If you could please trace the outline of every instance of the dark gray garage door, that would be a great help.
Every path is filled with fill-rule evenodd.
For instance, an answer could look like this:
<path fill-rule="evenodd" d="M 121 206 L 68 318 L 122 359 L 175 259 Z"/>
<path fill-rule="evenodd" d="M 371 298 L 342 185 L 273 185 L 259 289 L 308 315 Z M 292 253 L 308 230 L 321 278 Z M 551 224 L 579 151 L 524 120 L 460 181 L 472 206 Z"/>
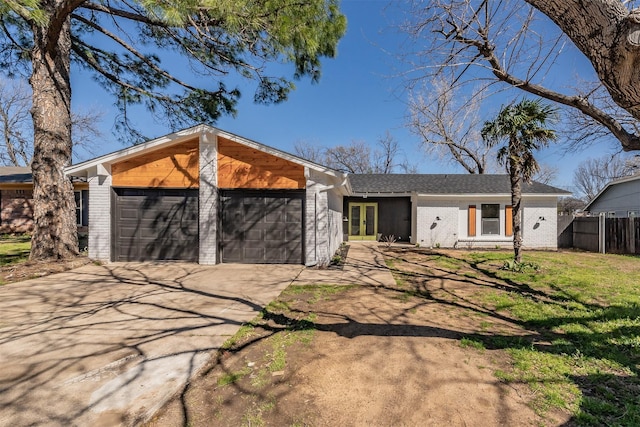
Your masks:
<path fill-rule="evenodd" d="M 221 192 L 221 262 L 256 263 L 303 263 L 303 223 L 304 191 L 268 192 L 253 192 L 229 190 Z"/>
<path fill-rule="evenodd" d="M 199 242 L 198 227 L 198 190 L 176 190 L 124 189 L 114 189 L 114 214 L 112 253 L 114 261 L 176 260 L 193 261 L 197 262 Z"/>

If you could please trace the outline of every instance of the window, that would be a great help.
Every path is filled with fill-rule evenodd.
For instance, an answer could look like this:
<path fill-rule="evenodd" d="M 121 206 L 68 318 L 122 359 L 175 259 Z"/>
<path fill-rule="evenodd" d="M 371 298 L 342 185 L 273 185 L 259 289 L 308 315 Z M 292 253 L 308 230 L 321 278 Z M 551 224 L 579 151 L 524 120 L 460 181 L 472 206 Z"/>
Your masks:
<path fill-rule="evenodd" d="M 481 231 L 482 235 L 496 235 L 500 234 L 500 204 L 481 204 Z"/>
<path fill-rule="evenodd" d="M 79 226 L 88 226 L 88 190 L 78 190 L 74 191 L 76 210 L 76 224 Z"/>

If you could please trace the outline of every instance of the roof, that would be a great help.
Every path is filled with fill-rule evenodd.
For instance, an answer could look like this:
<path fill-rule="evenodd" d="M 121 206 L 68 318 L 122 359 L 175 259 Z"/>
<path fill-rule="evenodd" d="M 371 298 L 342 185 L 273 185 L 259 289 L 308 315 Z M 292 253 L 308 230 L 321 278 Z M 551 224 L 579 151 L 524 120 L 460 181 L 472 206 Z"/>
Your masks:
<path fill-rule="evenodd" d="M 11 183 L 13 184 L 32 183 L 32 175 L 30 167 L 0 167 L 0 183 Z"/>
<path fill-rule="evenodd" d="M 183 142 L 191 138 L 209 133 L 223 137 L 232 141 L 259 150 L 304 166 L 314 170 L 326 173 L 340 179 L 346 178 L 346 174 L 277 149 L 257 142 L 205 124 L 201 124 L 196 126 L 157 138 L 144 143 L 125 148 L 66 168 L 66 173 L 70 175 L 78 176 L 85 176 L 88 171 L 101 165 L 107 165 L 139 155 L 144 152 L 159 149 Z"/>
<path fill-rule="evenodd" d="M 611 182 L 607 183 L 605 187 L 585 206 L 584 211 L 588 211 L 593 203 L 603 194 L 611 187 L 620 184 L 633 181 L 640 180 L 640 174 L 630 176 L 626 177 L 611 181 Z"/>
<path fill-rule="evenodd" d="M 409 193 L 443 195 L 478 194 L 511 194 L 510 180 L 508 175 L 470 174 L 352 174 L 348 176 L 354 193 Z M 523 184 L 523 194 L 549 195 L 567 195 L 571 192 L 537 182 Z"/>

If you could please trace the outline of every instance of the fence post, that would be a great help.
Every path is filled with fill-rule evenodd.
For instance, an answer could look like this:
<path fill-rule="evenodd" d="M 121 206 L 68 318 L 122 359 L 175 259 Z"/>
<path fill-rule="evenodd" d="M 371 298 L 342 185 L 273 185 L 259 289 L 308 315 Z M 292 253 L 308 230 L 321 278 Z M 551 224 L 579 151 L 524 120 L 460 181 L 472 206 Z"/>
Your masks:
<path fill-rule="evenodd" d="M 605 215 L 604 213 L 600 213 L 599 218 L 599 252 L 603 254 L 607 253 L 606 252 L 606 220 Z"/>
<path fill-rule="evenodd" d="M 629 253 L 631 254 L 635 254 L 636 250 L 635 243 L 635 219 L 634 215 L 630 215 L 629 218 L 629 230 L 628 235 L 630 236 L 629 240 L 630 242 L 629 249 Z"/>

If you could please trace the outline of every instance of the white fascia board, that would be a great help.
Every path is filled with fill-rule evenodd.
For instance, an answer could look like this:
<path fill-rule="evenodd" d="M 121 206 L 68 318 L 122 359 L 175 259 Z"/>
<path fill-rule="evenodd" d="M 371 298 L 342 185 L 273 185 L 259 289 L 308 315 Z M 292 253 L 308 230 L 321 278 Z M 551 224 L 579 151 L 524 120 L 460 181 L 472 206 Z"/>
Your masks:
<path fill-rule="evenodd" d="M 603 194 L 611 187 L 619 184 L 637 180 L 640 179 L 640 173 L 639 175 L 635 175 L 623 178 L 607 183 L 604 188 L 600 190 L 594 198 L 585 206 L 584 211 L 589 211 L 590 206 Z"/>
<path fill-rule="evenodd" d="M 176 144 L 202 133 L 208 127 L 205 125 L 199 125 L 170 134 L 130 147 L 120 150 L 65 168 L 66 175 L 74 175 L 79 174 L 86 175 L 88 171 L 100 165 L 109 165 L 117 161 L 121 161 L 139 154 L 145 151 L 155 150 Z"/>
<path fill-rule="evenodd" d="M 511 198 L 511 193 L 479 194 L 433 194 L 419 193 L 416 195 L 420 198 L 433 199 L 477 199 L 506 198 Z M 572 194 L 567 192 L 568 193 L 562 194 L 552 193 L 548 194 L 528 193 L 522 194 L 522 198 L 547 198 L 556 197 L 554 198 L 562 197 L 565 195 Z"/>
<path fill-rule="evenodd" d="M 318 164 L 283 151 L 237 135 L 221 130 L 210 127 L 210 131 L 215 134 L 224 138 L 255 149 L 275 156 L 326 174 L 335 177 L 342 179 L 346 178 L 347 174 Z"/>
<path fill-rule="evenodd" d="M 180 143 L 192 137 L 209 133 L 215 136 L 220 136 L 243 145 L 281 158 L 343 180 L 347 177 L 347 174 L 325 167 L 285 152 L 248 139 L 216 128 L 205 124 L 201 124 L 196 126 L 160 137 L 150 141 L 111 153 L 74 165 L 67 167 L 65 171 L 67 175 L 78 175 L 85 176 L 91 168 L 93 168 L 100 164 L 109 165 L 117 161 L 121 161 L 136 156 L 145 151 L 157 150 L 169 146 Z"/>
<path fill-rule="evenodd" d="M 358 192 L 356 193 L 351 193 L 350 197 L 378 197 L 382 198 L 387 197 L 410 197 L 415 193 L 409 192 Z"/>

